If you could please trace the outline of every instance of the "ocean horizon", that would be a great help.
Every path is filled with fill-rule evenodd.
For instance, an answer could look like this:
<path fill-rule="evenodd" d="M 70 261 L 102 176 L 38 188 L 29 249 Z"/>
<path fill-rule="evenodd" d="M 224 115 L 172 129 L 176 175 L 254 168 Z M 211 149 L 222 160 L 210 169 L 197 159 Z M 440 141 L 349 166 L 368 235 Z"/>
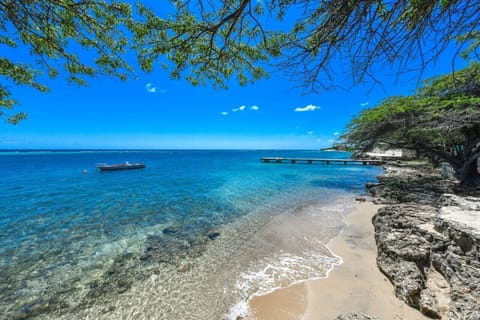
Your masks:
<path fill-rule="evenodd" d="M 351 153 L 313 150 L 171 150 L 25 149 L 21 150 L 0 150 L 0 248 L 0 297 L 1 319 L 233 319 L 246 312 L 246 300 L 251 296 L 265 293 L 304 280 L 326 276 L 330 269 L 342 261 L 325 247 L 344 227 L 343 215 L 355 207 L 355 196 L 366 194 L 365 183 L 374 181 L 383 169 L 375 166 L 332 164 L 293 164 L 261 163 L 260 158 L 266 156 L 277 157 L 349 158 Z M 145 162 L 146 169 L 106 172 L 99 172 L 94 165 L 98 163 L 122 163 L 126 162 Z"/>

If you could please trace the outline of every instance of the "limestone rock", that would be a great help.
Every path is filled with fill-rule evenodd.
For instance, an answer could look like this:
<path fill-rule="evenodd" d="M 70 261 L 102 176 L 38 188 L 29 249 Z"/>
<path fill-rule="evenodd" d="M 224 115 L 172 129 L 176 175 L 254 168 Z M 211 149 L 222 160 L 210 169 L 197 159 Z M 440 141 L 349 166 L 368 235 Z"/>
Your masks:
<path fill-rule="evenodd" d="M 420 204 L 428 204 L 433 205 L 437 203 L 442 194 L 447 193 L 452 193 L 454 185 L 451 180 L 442 178 L 439 170 L 424 166 L 412 166 L 395 164 L 386 167 L 386 176 L 378 176 L 378 184 L 367 184 L 366 187 L 375 199 L 375 202 L 381 204 L 393 204 L 413 202 Z"/>
<path fill-rule="evenodd" d="M 443 194 L 440 198 L 440 205 L 443 206 L 448 206 L 452 207 L 453 206 L 468 210 L 471 210 L 480 211 L 480 198 L 471 196 L 463 197 L 453 194 Z"/>
<path fill-rule="evenodd" d="M 377 263 L 380 269 L 393 284 L 396 296 L 411 306 L 416 308 L 429 317 L 453 320 L 480 320 L 480 197 L 476 195 L 465 196 L 454 194 L 455 186 L 452 181 L 443 179 L 432 171 L 424 168 L 403 167 L 395 165 L 387 168 L 387 175 L 379 178 L 379 183 L 367 186 L 378 202 L 390 204 L 379 210 L 372 220 L 375 227 L 375 237 L 378 249 Z"/>
<path fill-rule="evenodd" d="M 341 315 L 334 319 L 336 320 L 380 320 L 380 318 L 379 318 L 362 313 L 351 313 L 353 314 Z"/>

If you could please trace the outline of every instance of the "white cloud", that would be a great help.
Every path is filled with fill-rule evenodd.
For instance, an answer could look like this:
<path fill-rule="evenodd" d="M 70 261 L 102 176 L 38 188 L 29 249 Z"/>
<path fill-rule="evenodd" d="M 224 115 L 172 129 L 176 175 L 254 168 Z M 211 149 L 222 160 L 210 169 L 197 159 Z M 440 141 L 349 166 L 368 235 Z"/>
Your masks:
<path fill-rule="evenodd" d="M 237 108 L 232 109 L 232 112 L 244 111 L 246 108 L 246 107 L 247 106 L 243 105 Z"/>
<path fill-rule="evenodd" d="M 339 132 L 334 132 L 333 134 L 334 136 L 338 136 L 339 134 Z"/>
<path fill-rule="evenodd" d="M 360 106 L 364 107 L 369 105 L 369 102 L 363 102 L 365 103 L 361 103 Z"/>
<path fill-rule="evenodd" d="M 146 88 L 147 92 L 151 93 L 155 93 L 157 91 L 157 87 L 156 87 L 151 83 L 150 82 L 145 85 L 145 90 Z"/>
<path fill-rule="evenodd" d="M 308 131 L 307 134 L 309 135 L 313 135 L 314 133 L 314 131 Z"/>
<path fill-rule="evenodd" d="M 298 107 L 293 110 L 296 112 L 303 112 L 314 111 L 320 109 L 320 107 L 319 106 L 311 105 L 312 104 L 308 105 L 307 106 L 302 108 L 303 107 Z"/>
<path fill-rule="evenodd" d="M 229 114 L 230 113 L 223 111 L 225 112 L 220 112 L 219 114 L 223 116 L 225 116 Z"/>
<path fill-rule="evenodd" d="M 242 105 L 237 108 L 235 108 L 231 109 L 231 112 L 235 113 L 247 110 L 247 106 L 246 105 Z M 260 108 L 256 105 L 252 105 L 250 108 L 250 110 L 254 111 L 258 111 L 259 109 Z M 227 112 L 222 112 L 221 114 L 223 115 L 227 115 L 229 113 Z"/>

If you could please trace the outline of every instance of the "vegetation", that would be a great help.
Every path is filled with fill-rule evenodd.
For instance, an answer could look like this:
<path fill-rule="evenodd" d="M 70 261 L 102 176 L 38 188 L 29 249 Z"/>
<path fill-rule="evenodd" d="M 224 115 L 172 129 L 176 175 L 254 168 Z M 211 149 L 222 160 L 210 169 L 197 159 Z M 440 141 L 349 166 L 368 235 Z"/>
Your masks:
<path fill-rule="evenodd" d="M 480 63 L 475 63 L 469 67 L 456 73 L 454 77 L 447 75 L 427 80 L 423 86 L 414 95 L 403 97 L 395 97 L 389 98 L 375 108 L 367 109 L 362 112 L 348 125 L 345 137 L 348 143 L 354 144 L 356 148 L 366 151 L 379 144 L 387 145 L 393 148 L 403 148 L 416 151 L 419 155 L 427 157 L 435 163 L 442 161 L 448 162 L 452 166 L 459 181 L 465 186 L 480 185 L 480 175 L 477 168 L 477 160 L 480 156 Z"/>
<path fill-rule="evenodd" d="M 294 76 L 295 80 L 310 90 L 326 89 L 347 79 L 354 84 L 370 79 L 377 81 L 375 74 L 381 66 L 396 68 L 398 72 L 418 71 L 420 75 L 426 65 L 436 60 L 449 44 L 456 43 L 460 52 L 467 56 L 478 56 L 480 13 L 480 0 L 459 1 L 451 0 L 428 1 L 424 0 L 371 1 L 331 0 L 314 1 L 310 0 L 278 0 L 270 1 L 230 0 L 221 2 L 200 0 L 177 0 L 175 15 L 165 19 L 159 18 L 149 11 L 146 25 L 139 26 L 136 41 L 140 48 L 140 58 L 146 65 L 150 65 L 161 56 L 165 56 L 174 64 L 172 75 L 177 78 L 184 73 L 194 84 L 210 81 L 222 87 L 231 76 L 236 76 L 241 84 L 267 75 L 262 62 L 275 61 L 277 67 Z M 282 22 L 271 23 L 272 18 Z M 337 72 L 342 68 L 346 73 Z M 452 65 L 456 57 L 452 57 Z"/>
<path fill-rule="evenodd" d="M 16 123 L 27 116 L 23 113 L 11 113 L 12 108 L 18 103 L 11 95 L 9 85 L 32 87 L 42 92 L 49 91 L 40 79 L 43 73 L 54 79 L 60 75 L 69 82 L 81 85 L 86 85 L 86 78 L 102 74 L 125 79 L 131 68 L 122 57 L 128 47 L 128 35 L 124 27 L 132 21 L 132 9 L 130 4 L 102 1 L 42 0 L 0 0 L 0 47 L 2 51 L 0 58 L 0 116 L 5 116 L 10 123 Z M 29 52 L 34 62 L 15 60 L 16 50 Z"/>
<path fill-rule="evenodd" d="M 10 122 L 15 123 L 24 118 L 24 114 L 10 111 L 17 102 L 11 97 L 9 86 L 16 85 L 33 87 L 41 91 L 48 90 L 42 83 L 42 74 L 53 78 L 64 74 L 68 81 L 83 85 L 88 77 L 105 74 L 123 79 L 132 71 L 124 56 L 127 49 L 135 49 L 140 67 L 149 72 L 156 62 L 164 61 L 173 78 L 186 77 L 195 85 L 209 82 L 218 87 L 224 87 L 233 76 L 241 85 L 266 76 L 265 63 L 275 61 L 277 67 L 294 75 L 296 80 L 312 90 L 329 87 L 335 83 L 343 83 L 345 79 L 333 80 L 343 75 L 356 84 L 370 78 L 375 80 L 375 71 L 382 66 L 395 67 L 399 73 L 415 69 L 420 73 L 431 62 L 436 60 L 449 44 L 456 43 L 460 53 L 477 59 L 480 40 L 480 0 L 403 0 L 389 1 L 377 0 L 363 1 L 341 0 L 283 0 L 263 1 L 241 0 L 212 1 L 200 0 L 171 0 L 171 14 L 160 17 L 143 5 L 111 0 L 0 0 L 0 46 L 3 52 L 28 49 L 35 62 L 17 61 L 6 53 L 0 59 L 0 116 L 5 115 Z M 340 65 L 346 66 L 347 74 L 335 73 Z"/>

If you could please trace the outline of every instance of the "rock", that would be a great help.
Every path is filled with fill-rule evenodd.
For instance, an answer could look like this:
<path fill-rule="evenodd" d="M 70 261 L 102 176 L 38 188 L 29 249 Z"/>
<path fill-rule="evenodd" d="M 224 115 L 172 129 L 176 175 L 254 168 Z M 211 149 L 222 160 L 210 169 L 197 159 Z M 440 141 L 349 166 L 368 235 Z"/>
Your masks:
<path fill-rule="evenodd" d="M 127 291 L 131 288 L 132 283 L 133 282 L 129 279 L 122 278 L 124 279 L 119 279 L 117 282 L 117 292 L 119 293 L 123 293 Z"/>
<path fill-rule="evenodd" d="M 369 315 L 362 313 L 351 313 L 353 314 L 341 315 L 334 319 L 337 320 L 379 320 L 381 319 L 370 315 Z"/>
<path fill-rule="evenodd" d="M 455 206 L 463 209 L 470 210 L 479 211 L 480 209 L 480 198 L 472 197 L 471 196 L 465 197 L 461 197 L 457 195 L 453 194 L 443 194 L 440 198 L 440 205 L 444 207 L 448 206 L 449 207 Z"/>
<path fill-rule="evenodd" d="M 209 232 L 211 233 L 207 233 L 209 234 L 207 235 L 210 240 L 213 240 L 217 238 L 220 234 L 219 232 Z"/>
<path fill-rule="evenodd" d="M 24 311 L 20 311 L 15 313 L 12 315 L 12 320 L 24 320 L 28 318 L 28 313 L 27 313 Z"/>
<path fill-rule="evenodd" d="M 433 169 L 428 166 L 420 166 L 390 164 L 391 165 L 385 166 L 386 174 L 378 177 L 378 184 L 370 184 L 365 185 L 374 198 L 376 203 L 385 204 L 407 203 L 410 202 L 425 204 L 435 204 L 443 193 L 453 193 L 454 185 L 451 180 L 446 180 L 442 178 L 438 169 Z"/>
<path fill-rule="evenodd" d="M 372 220 L 375 227 L 375 237 L 378 249 L 377 265 L 394 286 L 396 296 L 429 317 L 453 320 L 459 319 L 466 320 L 480 319 L 480 197 L 473 195 L 464 196 L 460 194 L 454 194 L 455 186 L 454 181 L 442 179 L 439 173 L 425 167 L 399 166 L 386 166 L 387 175 L 379 178 L 379 183 L 368 187 L 379 203 L 389 204 L 379 210 Z"/>
<path fill-rule="evenodd" d="M 366 188 L 369 189 L 373 189 L 380 184 L 376 183 L 371 183 L 369 182 L 365 184 Z"/>
<path fill-rule="evenodd" d="M 168 235 L 174 234 L 178 232 L 178 229 L 174 227 L 167 227 L 162 230 L 162 232 L 163 234 Z"/>

